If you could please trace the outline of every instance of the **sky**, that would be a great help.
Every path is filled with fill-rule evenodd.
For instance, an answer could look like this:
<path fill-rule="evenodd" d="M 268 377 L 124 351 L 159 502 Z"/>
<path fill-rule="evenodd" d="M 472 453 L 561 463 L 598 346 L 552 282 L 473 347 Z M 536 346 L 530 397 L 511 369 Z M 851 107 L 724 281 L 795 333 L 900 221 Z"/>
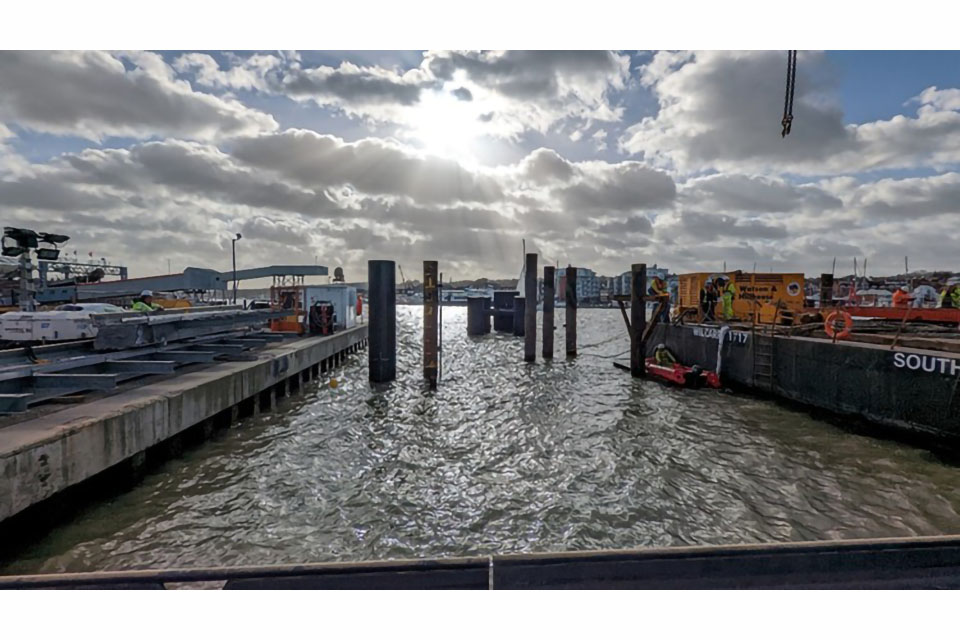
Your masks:
<path fill-rule="evenodd" d="M 515 277 L 521 268 L 521 239 L 548 264 L 583 266 L 613 276 L 638 261 L 667 267 L 676 272 L 728 269 L 824 272 L 837 260 L 839 275 L 867 257 L 871 275 L 901 273 L 906 255 L 912 269 L 960 269 L 960 55 L 956 52 L 800 51 L 791 135 L 781 138 L 786 51 L 288 51 L 40 52 L 2 51 L 0 55 L 0 210 L 4 224 L 71 235 L 66 251 L 126 264 L 135 277 L 191 266 L 230 269 L 230 239 L 239 232 L 238 267 L 314 263 L 344 268 L 348 281 L 365 280 L 367 259 L 395 259 L 412 279 L 424 260 L 439 260 L 446 278 Z"/>

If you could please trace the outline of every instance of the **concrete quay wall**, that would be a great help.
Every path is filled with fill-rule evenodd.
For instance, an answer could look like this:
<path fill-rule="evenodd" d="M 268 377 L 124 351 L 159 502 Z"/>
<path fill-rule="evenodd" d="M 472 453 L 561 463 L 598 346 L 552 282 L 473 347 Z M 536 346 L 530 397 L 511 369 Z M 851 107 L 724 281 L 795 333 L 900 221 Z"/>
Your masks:
<path fill-rule="evenodd" d="M 276 400 L 323 372 L 336 366 L 345 355 L 366 346 L 368 326 L 362 325 L 330 336 L 303 338 L 270 346 L 255 353 L 257 360 L 219 363 L 52 413 L 0 428 L 0 522 L 118 465 L 143 460 L 148 449 L 171 439 L 196 425 L 222 423 L 273 407 Z"/>

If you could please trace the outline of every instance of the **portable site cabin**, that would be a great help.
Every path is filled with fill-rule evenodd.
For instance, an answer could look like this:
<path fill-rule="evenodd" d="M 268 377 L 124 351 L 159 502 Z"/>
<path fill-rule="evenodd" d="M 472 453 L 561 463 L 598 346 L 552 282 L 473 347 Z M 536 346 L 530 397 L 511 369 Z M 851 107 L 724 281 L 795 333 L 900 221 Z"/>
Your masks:
<path fill-rule="evenodd" d="M 700 293 L 708 282 L 713 282 L 720 276 L 733 282 L 738 290 L 733 306 L 735 319 L 765 323 L 787 320 L 802 313 L 804 308 L 804 275 L 800 273 L 745 273 L 741 271 L 722 273 L 699 272 L 679 275 L 678 292 L 678 314 L 688 309 L 699 310 Z M 722 303 L 718 301 L 715 317 L 722 318 Z"/>
<path fill-rule="evenodd" d="M 308 310 L 317 302 L 328 302 L 333 304 L 336 319 L 334 325 L 339 330 L 355 327 L 356 323 L 356 303 L 357 295 L 356 288 L 342 284 L 327 284 L 325 285 L 308 285 L 303 287 L 304 294 L 304 309 Z"/>
<path fill-rule="evenodd" d="M 271 307 L 283 310 L 289 310 L 290 316 L 272 319 L 270 323 L 271 330 L 293 332 L 302 334 L 309 331 L 309 310 L 317 302 L 327 302 L 333 305 L 335 317 L 334 328 L 340 330 L 355 327 L 357 320 L 356 311 L 357 291 L 355 287 L 339 284 L 328 284 L 324 285 L 280 285 L 271 287 Z"/>

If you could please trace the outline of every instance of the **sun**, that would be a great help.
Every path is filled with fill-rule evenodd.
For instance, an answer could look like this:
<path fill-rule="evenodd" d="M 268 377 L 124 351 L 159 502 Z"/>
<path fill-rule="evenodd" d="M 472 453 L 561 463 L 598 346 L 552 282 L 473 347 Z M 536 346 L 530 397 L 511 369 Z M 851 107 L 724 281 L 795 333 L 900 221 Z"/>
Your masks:
<path fill-rule="evenodd" d="M 432 155 L 455 158 L 468 163 L 476 160 L 477 149 L 483 135 L 483 124 L 482 115 L 476 105 L 471 102 L 458 99 L 447 90 L 425 92 L 411 114 L 409 136 L 413 142 Z"/>

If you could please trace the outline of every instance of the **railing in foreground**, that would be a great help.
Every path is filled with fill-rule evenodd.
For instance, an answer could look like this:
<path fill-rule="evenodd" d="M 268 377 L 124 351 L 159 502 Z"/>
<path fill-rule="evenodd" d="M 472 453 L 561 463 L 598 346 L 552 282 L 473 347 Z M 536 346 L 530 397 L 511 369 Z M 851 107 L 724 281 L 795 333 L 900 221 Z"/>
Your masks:
<path fill-rule="evenodd" d="M 602 552 L 508 555 L 441 559 L 172 570 L 144 570 L 22 576 L 0 576 L 0 588 L 163 589 L 170 585 L 209 583 L 224 589 L 602 589 L 871 588 L 960 588 L 960 536 L 698 547 L 660 548 Z"/>

